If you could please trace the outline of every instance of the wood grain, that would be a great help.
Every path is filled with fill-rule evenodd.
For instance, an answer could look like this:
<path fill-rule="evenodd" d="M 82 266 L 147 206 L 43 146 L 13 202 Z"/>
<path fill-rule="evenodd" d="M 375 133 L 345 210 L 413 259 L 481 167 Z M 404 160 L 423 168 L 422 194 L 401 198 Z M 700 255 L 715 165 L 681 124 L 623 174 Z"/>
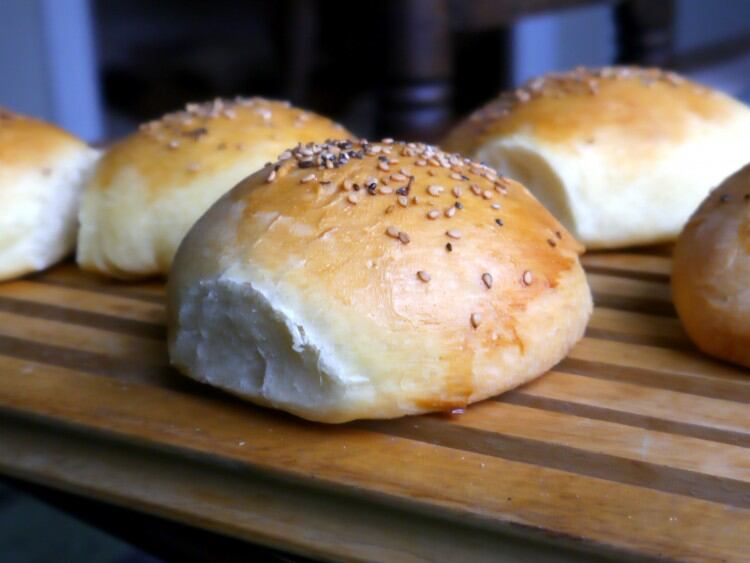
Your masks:
<path fill-rule="evenodd" d="M 459 416 L 434 415 L 326 427 L 253 406 L 183 378 L 168 366 L 164 341 L 163 287 L 153 282 L 129 285 L 82 274 L 69 264 L 25 280 L 0 285 L 0 415 L 13 431 L 0 439 L 0 469 L 9 474 L 308 555 L 353 560 L 433 560 L 449 553 L 452 559 L 489 559 L 501 543 L 522 558 L 537 550 L 539 560 L 554 559 L 542 544 L 621 557 L 740 560 L 750 552 L 750 381 L 747 371 L 706 358 L 693 348 L 673 312 L 668 289 L 669 258 L 661 253 L 628 252 L 584 256 L 597 306 L 585 338 L 555 370 L 524 387 L 472 407 Z M 276 503 L 249 502 L 241 507 L 233 497 L 250 498 L 266 485 L 279 494 Z M 167 469 L 177 464 L 198 481 L 171 480 Z M 454 538 L 448 542 L 422 540 L 427 532 Z M 85 444 L 90 440 L 101 442 L 99 460 Z M 326 499 L 342 511 L 327 509 L 314 516 Z M 300 514 L 293 518 L 296 498 Z"/>

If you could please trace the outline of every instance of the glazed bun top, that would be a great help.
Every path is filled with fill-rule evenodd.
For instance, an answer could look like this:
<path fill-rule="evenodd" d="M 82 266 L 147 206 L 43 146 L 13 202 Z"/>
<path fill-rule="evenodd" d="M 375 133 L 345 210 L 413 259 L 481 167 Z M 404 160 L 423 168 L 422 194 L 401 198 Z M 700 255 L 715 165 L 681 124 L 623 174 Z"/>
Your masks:
<path fill-rule="evenodd" d="M 453 292 L 476 293 L 475 297 L 486 297 L 483 273 L 492 272 L 494 291 L 504 295 L 511 310 L 554 286 L 561 273 L 571 269 L 583 249 L 522 185 L 482 165 L 423 144 L 381 143 L 342 141 L 297 148 L 283 153 L 280 160 L 247 179 L 228 196 L 244 211 L 234 226 L 226 224 L 235 256 L 223 251 L 212 255 L 208 261 L 237 260 L 273 270 L 285 268 L 302 258 L 311 283 L 324 283 L 342 301 L 361 302 L 365 307 L 371 298 L 410 308 L 411 292 L 421 292 L 428 282 L 435 304 L 442 303 L 438 311 L 428 306 L 423 313 L 433 319 L 448 319 L 459 313 L 469 321 L 472 299 L 449 299 Z M 403 295 L 390 294 L 389 285 L 411 288 Z M 368 292 L 379 285 L 388 295 L 373 295 Z M 399 271 L 387 271 L 396 262 Z"/>
<path fill-rule="evenodd" d="M 612 159 L 656 159 L 660 150 L 668 150 L 692 132 L 691 126 L 695 120 L 722 122 L 731 119 L 737 112 L 748 114 L 748 107 L 729 96 L 690 81 L 675 73 L 653 68 L 627 67 L 605 67 L 597 69 L 578 68 L 570 72 L 549 74 L 529 81 L 521 87 L 504 93 L 475 112 L 454 129 L 443 143 L 446 149 L 470 154 L 489 139 L 508 136 L 521 132 L 530 132 L 541 142 L 556 145 L 584 141 L 603 143 L 615 147 L 611 155 Z M 627 154 L 616 147 L 628 147 Z"/>
<path fill-rule="evenodd" d="M 85 142 L 71 134 L 49 123 L 9 111 L 0 106 L 0 178 L 15 172 L 24 172 L 47 166 L 51 161 L 56 160 L 67 151 L 91 151 Z"/>
<path fill-rule="evenodd" d="M 156 195 L 162 190 L 171 190 L 176 185 L 193 181 L 197 178 L 208 177 L 239 162 L 254 161 L 257 168 L 272 160 L 290 145 L 350 135 L 343 127 L 327 118 L 292 106 L 287 102 L 263 99 L 239 97 L 233 100 L 216 99 L 210 102 L 188 104 L 183 111 L 166 114 L 162 118 L 141 125 L 138 131 L 122 140 L 109 149 L 97 170 L 93 183 L 96 189 L 105 191 L 116 184 L 115 177 L 125 171 L 138 175 L 139 180 L 147 184 L 152 194 Z"/>

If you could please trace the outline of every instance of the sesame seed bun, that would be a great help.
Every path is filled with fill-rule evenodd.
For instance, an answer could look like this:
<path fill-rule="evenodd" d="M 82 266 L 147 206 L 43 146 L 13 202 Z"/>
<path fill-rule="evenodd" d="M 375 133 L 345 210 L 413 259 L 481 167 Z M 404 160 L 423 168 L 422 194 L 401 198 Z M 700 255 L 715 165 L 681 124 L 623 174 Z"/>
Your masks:
<path fill-rule="evenodd" d="M 48 123 L 0 109 L 0 280 L 5 280 L 43 269 L 55 263 L 71 252 L 75 243 L 79 199 L 85 176 L 89 172 L 98 153 L 76 137 Z"/>
<path fill-rule="evenodd" d="M 167 115 L 159 120 L 145 124 L 137 131 L 111 147 L 101 161 L 93 178 L 86 188 L 81 208 L 77 258 L 81 268 L 119 278 L 131 279 L 167 273 L 177 247 L 190 226 L 224 193 L 242 179 L 276 158 L 284 149 L 295 144 L 349 136 L 348 132 L 331 120 L 277 101 L 238 98 L 232 101 L 218 99 L 204 104 L 188 104 L 185 110 Z"/>
<path fill-rule="evenodd" d="M 711 188 L 746 162 L 750 143 L 750 107 L 716 91 L 697 85 L 675 74 L 653 69 L 617 67 L 549 75 L 532 80 L 519 89 L 502 95 L 459 124 L 444 141 L 444 148 L 475 158 L 524 183 L 557 218 L 588 248 L 610 248 L 674 241 L 686 221 Z"/>
<path fill-rule="evenodd" d="M 750 367 L 750 164 L 724 181 L 701 205 L 691 218 L 679 238 L 675 249 L 672 282 L 673 299 L 678 313 L 688 334 L 700 349 L 707 353 L 726 360 Z"/>
<path fill-rule="evenodd" d="M 593 304 L 579 257 L 581 246 L 520 184 L 478 164 L 422 144 L 379 143 L 338 142 L 304 149 L 312 153 L 312 167 L 300 167 L 311 158 L 299 151 L 249 177 L 216 203 L 194 226 L 181 245 L 171 271 L 168 286 L 170 356 L 173 364 L 187 376 L 222 388 L 257 403 L 272 406 L 316 421 L 339 422 L 361 418 L 384 418 L 457 408 L 513 388 L 542 374 L 562 359 L 583 333 Z"/>

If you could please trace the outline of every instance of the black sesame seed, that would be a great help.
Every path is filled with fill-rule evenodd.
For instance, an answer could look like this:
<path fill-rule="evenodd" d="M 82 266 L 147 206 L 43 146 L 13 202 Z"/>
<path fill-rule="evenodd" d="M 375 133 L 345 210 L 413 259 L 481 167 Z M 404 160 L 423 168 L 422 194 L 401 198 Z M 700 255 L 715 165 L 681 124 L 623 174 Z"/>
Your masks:
<path fill-rule="evenodd" d="M 183 132 L 182 135 L 188 137 L 190 137 L 196 140 L 202 136 L 208 134 L 208 129 L 204 127 L 200 127 L 195 129 Z"/>
<path fill-rule="evenodd" d="M 303 169 L 310 168 L 315 166 L 315 164 L 313 160 L 300 160 L 298 166 L 299 164 L 299 168 Z"/>
<path fill-rule="evenodd" d="M 743 199 L 746 201 L 750 201 L 750 193 L 746 194 L 745 194 Z"/>
<path fill-rule="evenodd" d="M 450 242 L 446 244 L 446 247 L 445 247 L 448 252 L 452 252 L 453 248 L 452 244 Z"/>
<path fill-rule="evenodd" d="M 409 192 L 409 187 L 407 186 L 403 186 L 405 187 L 398 188 L 396 191 L 397 194 L 400 195 L 404 196 L 408 196 Z"/>
<path fill-rule="evenodd" d="M 498 226 L 503 226 L 504 224 L 502 220 L 503 219 L 497 218 L 496 217 L 495 222 Z"/>
<path fill-rule="evenodd" d="M 455 204 L 454 204 L 457 209 L 463 209 L 464 207 L 462 203 L 458 201 L 456 201 Z"/>
<path fill-rule="evenodd" d="M 729 201 L 731 199 L 729 194 L 724 194 L 720 196 L 720 201 L 721 203 L 725 203 Z"/>

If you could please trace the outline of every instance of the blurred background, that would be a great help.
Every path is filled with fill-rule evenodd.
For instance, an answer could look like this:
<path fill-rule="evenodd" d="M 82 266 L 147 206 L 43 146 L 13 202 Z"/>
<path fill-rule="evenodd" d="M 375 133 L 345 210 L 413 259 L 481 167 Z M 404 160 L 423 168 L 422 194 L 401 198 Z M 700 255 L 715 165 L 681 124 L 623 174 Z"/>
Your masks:
<path fill-rule="evenodd" d="M 187 102 L 241 94 L 280 98 L 333 117 L 360 135 L 435 141 L 450 123 L 501 91 L 549 71 L 617 63 L 633 63 L 668 67 L 750 102 L 750 0 L 382 0 L 375 2 L 319 0 L 0 0 L 0 106 L 52 121 L 93 142 L 106 142 L 130 132 L 141 122 L 179 108 Z M 97 530 L 101 522 L 84 523 L 53 507 L 56 503 L 32 488 L 0 483 L 0 558 L 1 562 L 54 561 L 144 563 L 158 559 Z"/>
<path fill-rule="evenodd" d="M 0 105 L 51 120 L 93 142 L 112 139 L 130 132 L 138 123 L 182 106 L 184 102 L 240 94 L 282 98 L 332 116 L 360 135 L 435 140 L 451 120 L 466 113 L 501 90 L 548 71 L 621 62 L 659 65 L 674 69 L 747 100 L 750 96 L 750 2 L 741 0 L 391 0 L 364 3 L 323 0 L 0 0 Z"/>

